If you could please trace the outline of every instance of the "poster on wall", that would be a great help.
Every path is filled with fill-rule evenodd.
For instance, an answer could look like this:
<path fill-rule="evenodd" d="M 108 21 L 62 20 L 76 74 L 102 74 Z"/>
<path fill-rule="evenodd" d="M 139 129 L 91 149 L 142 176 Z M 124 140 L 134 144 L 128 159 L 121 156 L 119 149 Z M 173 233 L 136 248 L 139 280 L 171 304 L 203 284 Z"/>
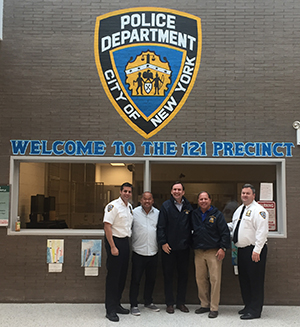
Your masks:
<path fill-rule="evenodd" d="M 267 211 L 269 215 L 269 231 L 277 231 L 277 227 L 276 212 L 276 205 L 275 201 L 270 201 L 262 200 L 257 202 L 264 207 Z"/>
<path fill-rule="evenodd" d="M 81 267 L 85 267 L 85 276 L 98 276 L 98 267 L 101 267 L 101 248 L 102 244 L 101 240 L 88 240 L 84 239 L 83 241 L 82 239 L 81 254 Z"/>
<path fill-rule="evenodd" d="M 62 266 L 64 262 L 64 240 L 58 240 L 48 239 L 47 242 L 47 255 L 48 271 L 51 272 L 62 272 Z"/>
<path fill-rule="evenodd" d="M 261 183 L 260 186 L 260 200 L 262 201 L 266 200 L 269 201 L 273 201 L 273 183 Z"/>
<path fill-rule="evenodd" d="M 8 226 L 9 214 L 10 193 L 10 189 L 8 185 L 0 185 L 0 226 Z"/>

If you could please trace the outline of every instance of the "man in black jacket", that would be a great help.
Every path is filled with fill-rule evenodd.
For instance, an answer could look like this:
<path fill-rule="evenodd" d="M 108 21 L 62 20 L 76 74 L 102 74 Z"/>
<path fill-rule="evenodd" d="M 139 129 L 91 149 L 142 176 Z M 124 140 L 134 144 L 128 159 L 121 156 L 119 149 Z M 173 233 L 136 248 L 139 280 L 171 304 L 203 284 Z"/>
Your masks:
<path fill-rule="evenodd" d="M 198 200 L 199 208 L 193 211 L 192 215 L 193 241 L 193 246 L 195 254 L 195 261 L 196 279 L 198 290 L 198 296 L 202 306 L 194 312 L 198 314 L 201 313 L 209 312 L 208 318 L 216 318 L 218 315 L 218 309 L 220 298 L 221 275 L 222 267 L 222 260 L 224 259 L 226 249 L 230 247 L 230 233 L 226 222 L 222 213 L 215 207 L 211 206 L 211 195 L 207 192 L 204 191 L 199 193 Z"/>
<path fill-rule="evenodd" d="M 191 225 L 190 218 L 192 209 L 191 205 L 184 196 L 185 193 L 183 184 L 181 182 L 177 182 L 172 185 L 171 192 L 171 198 L 163 203 L 159 215 L 157 229 L 157 239 L 158 243 L 162 248 L 162 264 L 164 279 L 165 298 L 167 307 L 166 311 L 171 314 L 174 313 L 174 306 L 175 302 L 173 292 L 173 277 L 175 269 L 177 269 L 178 278 L 177 289 L 176 308 L 184 312 L 189 312 L 188 308 L 185 305 L 185 301 L 188 277 L 189 255 L 189 248 L 191 240 Z"/>

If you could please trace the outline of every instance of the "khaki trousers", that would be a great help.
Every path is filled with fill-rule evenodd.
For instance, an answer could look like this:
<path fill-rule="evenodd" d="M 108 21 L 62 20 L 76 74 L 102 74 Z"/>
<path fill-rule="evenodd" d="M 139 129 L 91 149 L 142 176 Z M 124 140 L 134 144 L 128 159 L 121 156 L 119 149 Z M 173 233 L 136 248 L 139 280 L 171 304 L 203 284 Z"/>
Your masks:
<path fill-rule="evenodd" d="M 212 311 L 218 311 L 220 299 L 221 276 L 222 270 L 222 261 L 218 260 L 216 256 L 218 249 L 208 249 L 210 250 L 194 249 L 195 255 L 195 267 L 196 281 L 198 289 L 198 296 L 201 303 L 201 307 L 208 308 Z"/>

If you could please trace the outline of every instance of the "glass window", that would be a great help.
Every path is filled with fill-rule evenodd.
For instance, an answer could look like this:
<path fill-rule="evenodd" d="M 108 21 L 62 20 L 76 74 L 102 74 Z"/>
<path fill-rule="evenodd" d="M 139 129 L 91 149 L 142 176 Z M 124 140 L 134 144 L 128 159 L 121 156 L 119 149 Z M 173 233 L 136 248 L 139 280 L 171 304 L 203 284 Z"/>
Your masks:
<path fill-rule="evenodd" d="M 240 196 L 242 187 L 245 183 L 250 183 L 256 188 L 256 201 L 260 201 L 260 186 L 262 182 L 267 183 L 272 183 L 273 187 L 273 198 L 276 210 L 273 218 L 273 212 L 270 211 L 270 235 L 274 235 L 286 236 L 285 199 L 285 169 L 284 161 L 243 161 L 235 159 L 218 164 L 217 160 L 208 160 L 209 164 L 204 160 L 191 163 L 183 162 L 169 162 L 165 163 L 156 161 L 151 163 L 151 187 L 155 201 L 155 205 L 159 208 L 164 201 L 170 198 L 171 185 L 176 181 L 181 181 L 185 187 L 185 195 L 194 208 L 197 208 L 197 197 L 200 191 L 205 191 L 209 192 L 212 198 L 212 204 L 222 211 L 227 222 L 231 221 L 233 213 L 237 207 L 241 204 Z"/>
<path fill-rule="evenodd" d="M 137 184 L 142 188 L 143 165 L 131 163 L 82 163 L 70 162 L 66 163 L 62 162 L 20 162 L 19 177 L 18 215 L 21 220 L 21 229 L 99 229 L 103 229 L 103 215 L 106 204 L 119 196 L 120 187 L 123 182 L 129 182 L 134 185 Z M 137 202 L 137 195 L 131 200 Z"/>
<path fill-rule="evenodd" d="M 173 182 L 180 181 L 185 185 L 185 195 L 194 208 L 197 208 L 197 197 L 200 191 L 206 191 L 210 193 L 212 200 L 212 205 L 216 206 L 223 213 L 228 223 L 231 220 L 234 210 L 241 204 L 240 198 L 241 188 L 244 183 L 251 183 L 256 189 L 256 199 L 259 200 L 260 182 L 262 181 L 272 183 L 274 188 L 274 193 L 276 197 L 276 166 L 272 165 L 221 165 L 189 164 L 168 164 L 167 169 L 165 164 L 153 164 L 151 173 L 152 179 L 152 190 L 158 206 L 164 201 L 170 197 L 170 189 Z"/>
<path fill-rule="evenodd" d="M 275 205 L 276 203 L 275 224 L 276 228 L 271 230 L 270 236 L 277 237 L 286 237 L 286 203 L 285 180 L 285 159 L 265 159 L 169 158 L 118 158 L 123 161 L 116 162 L 116 158 L 104 158 L 102 161 L 87 157 L 83 158 L 12 156 L 10 174 L 11 194 L 10 227 L 7 233 L 18 234 L 14 228 L 17 215 L 21 217 L 21 233 L 34 234 L 53 234 L 80 234 L 84 233 L 94 235 L 100 231 L 103 235 L 103 214 L 105 205 L 119 196 L 120 186 L 123 182 L 127 181 L 133 184 L 133 194 L 132 203 L 135 208 L 138 204 L 143 191 L 152 191 L 155 201 L 154 205 L 159 209 L 162 203 L 170 197 L 170 190 L 172 183 L 178 180 L 184 183 L 186 196 L 193 206 L 197 208 L 197 194 L 203 190 L 208 191 L 212 197 L 212 204 L 224 213 L 226 220 L 230 222 L 233 212 L 240 203 L 240 196 L 241 188 L 244 183 L 252 183 L 256 189 L 256 201 L 260 198 L 260 186 L 262 182 L 272 183 Z"/>

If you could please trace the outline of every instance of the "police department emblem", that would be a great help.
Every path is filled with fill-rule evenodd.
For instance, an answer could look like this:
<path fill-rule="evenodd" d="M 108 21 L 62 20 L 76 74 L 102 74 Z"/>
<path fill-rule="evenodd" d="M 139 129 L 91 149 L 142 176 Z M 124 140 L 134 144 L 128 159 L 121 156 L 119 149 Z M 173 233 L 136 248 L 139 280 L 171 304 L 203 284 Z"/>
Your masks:
<path fill-rule="evenodd" d="M 262 211 L 263 212 L 259 212 L 259 213 L 263 219 L 266 219 L 266 213 Z"/>
<path fill-rule="evenodd" d="M 95 57 L 98 73 L 106 93 L 116 110 L 131 127 L 145 138 L 150 138 L 165 126 L 174 118 L 185 102 L 195 82 L 200 64 L 202 40 L 201 29 L 201 19 L 195 16 L 174 10 L 159 8 L 147 7 L 143 8 L 134 8 L 112 12 L 102 16 L 97 17 L 95 29 L 95 39 L 94 43 Z"/>
<path fill-rule="evenodd" d="M 108 205 L 107 210 L 109 213 L 114 207 L 114 205 L 110 205 L 112 204 Z"/>

